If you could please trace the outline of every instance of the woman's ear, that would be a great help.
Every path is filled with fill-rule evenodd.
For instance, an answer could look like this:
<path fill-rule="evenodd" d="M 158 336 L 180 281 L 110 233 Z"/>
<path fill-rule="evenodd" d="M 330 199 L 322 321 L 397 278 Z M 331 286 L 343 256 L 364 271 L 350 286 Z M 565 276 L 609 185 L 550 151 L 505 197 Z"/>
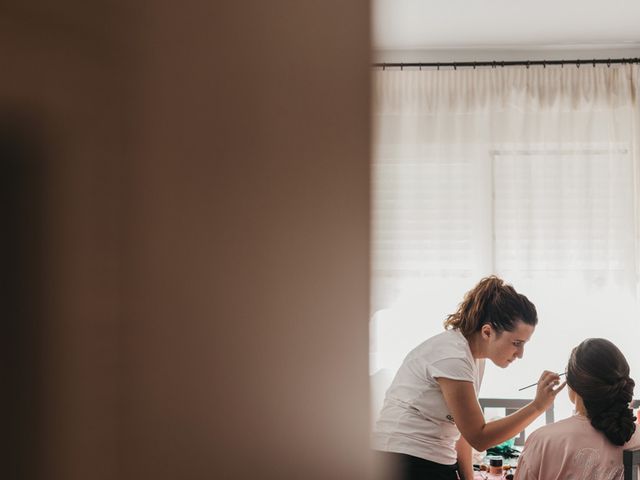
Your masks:
<path fill-rule="evenodd" d="M 487 323 L 482 325 L 481 330 L 480 330 L 482 338 L 487 340 L 490 339 L 494 332 L 490 324 Z"/>

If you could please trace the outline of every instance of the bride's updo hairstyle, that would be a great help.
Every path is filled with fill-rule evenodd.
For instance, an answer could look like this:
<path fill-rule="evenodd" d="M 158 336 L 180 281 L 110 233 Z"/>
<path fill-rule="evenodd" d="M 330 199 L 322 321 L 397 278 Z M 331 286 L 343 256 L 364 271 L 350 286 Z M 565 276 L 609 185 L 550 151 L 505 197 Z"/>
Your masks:
<path fill-rule="evenodd" d="M 600 338 L 591 338 L 585 340 L 572 350 L 567 369 L 567 383 L 582 399 L 592 426 L 603 433 L 613 444 L 620 446 L 626 443 L 632 436 L 636 428 L 634 415 L 630 405 L 632 401 L 635 382 L 629 375 L 629 366 L 622 352 L 610 341 Z"/>

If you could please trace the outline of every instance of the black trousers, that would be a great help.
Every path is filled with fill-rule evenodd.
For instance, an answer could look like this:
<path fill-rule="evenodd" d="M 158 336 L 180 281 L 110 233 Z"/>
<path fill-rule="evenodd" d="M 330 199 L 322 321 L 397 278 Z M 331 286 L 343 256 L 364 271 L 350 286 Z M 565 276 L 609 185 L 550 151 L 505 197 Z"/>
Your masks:
<path fill-rule="evenodd" d="M 388 467 L 388 477 L 384 480 L 457 480 L 463 476 L 458 473 L 458 464 L 449 465 L 445 465 L 409 455 L 400 453 L 377 451 L 375 453 L 379 461 Z"/>

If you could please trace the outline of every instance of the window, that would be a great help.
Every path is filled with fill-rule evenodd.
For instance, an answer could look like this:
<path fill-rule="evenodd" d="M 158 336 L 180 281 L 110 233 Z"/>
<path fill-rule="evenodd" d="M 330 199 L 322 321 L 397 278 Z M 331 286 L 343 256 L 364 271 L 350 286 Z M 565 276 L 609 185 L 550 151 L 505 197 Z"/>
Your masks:
<path fill-rule="evenodd" d="M 374 415 L 380 408 L 384 391 L 408 350 L 440 330 L 446 315 L 454 311 L 463 294 L 484 275 L 495 272 L 530 298 L 538 308 L 540 324 L 523 360 L 510 367 L 509 376 L 490 372 L 497 367 L 488 364 L 482 391 L 482 397 L 522 398 L 534 395 L 532 390 L 519 393 L 516 388 L 535 381 L 543 369 L 563 370 L 571 348 L 588 336 L 605 336 L 618 344 L 638 372 L 639 365 L 633 338 L 640 338 L 635 286 L 637 286 L 633 165 L 628 145 L 583 144 L 567 146 L 500 145 L 490 149 L 475 162 L 461 158 L 446 161 L 433 154 L 433 148 L 411 158 L 379 155 L 374 171 L 373 272 L 374 279 L 371 360 L 372 373 L 378 372 L 373 383 Z M 572 408 L 563 393 L 556 402 L 557 419 L 567 416 Z"/>

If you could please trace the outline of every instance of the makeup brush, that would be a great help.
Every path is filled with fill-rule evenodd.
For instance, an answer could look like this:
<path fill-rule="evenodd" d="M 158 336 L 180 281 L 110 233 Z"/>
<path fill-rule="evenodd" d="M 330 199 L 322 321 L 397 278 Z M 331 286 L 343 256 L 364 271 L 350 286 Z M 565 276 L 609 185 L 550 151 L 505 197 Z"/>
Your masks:
<path fill-rule="evenodd" d="M 537 382 L 532 384 L 518 389 L 518 391 L 522 391 L 523 390 L 537 385 L 539 383 Z M 566 373 L 565 371 L 564 373 L 560 373 L 559 376 L 561 377 L 567 374 Z"/>

